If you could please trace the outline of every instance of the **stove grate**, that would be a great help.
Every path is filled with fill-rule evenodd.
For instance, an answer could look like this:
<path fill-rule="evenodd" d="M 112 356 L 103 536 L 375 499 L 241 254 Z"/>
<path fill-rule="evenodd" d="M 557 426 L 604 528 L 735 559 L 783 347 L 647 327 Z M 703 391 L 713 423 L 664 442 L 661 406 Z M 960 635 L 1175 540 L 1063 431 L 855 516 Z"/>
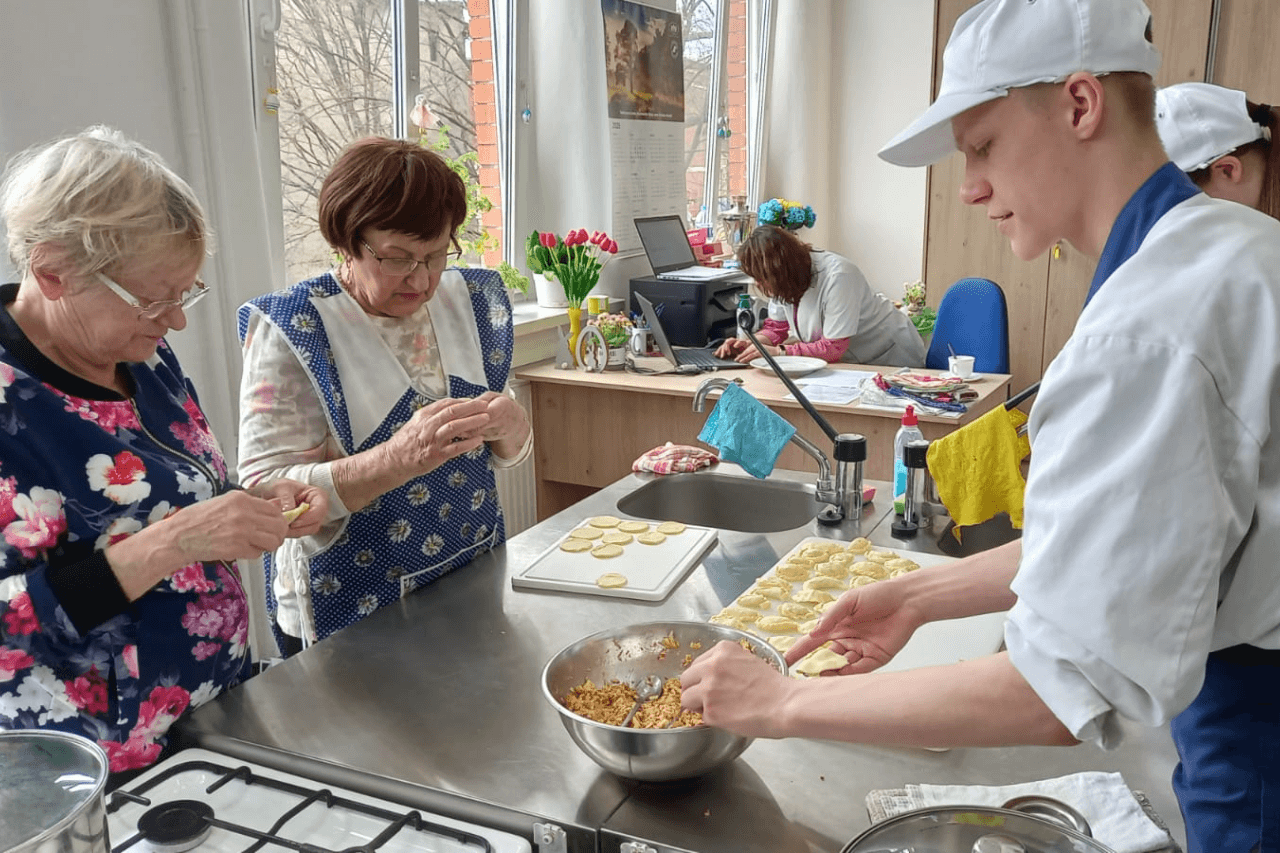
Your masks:
<path fill-rule="evenodd" d="M 198 760 L 177 763 L 129 790 L 119 789 L 109 795 L 107 813 L 112 814 L 128 803 L 151 807 L 154 803 L 145 794 L 178 774 L 189 772 L 206 772 L 219 777 L 204 790 L 207 795 L 236 780 L 247 786 L 259 786 L 297 796 L 300 801 L 283 813 L 266 832 L 215 817 L 209 819 L 210 826 L 254 839 L 241 853 L 255 853 L 269 844 L 304 853 L 375 853 L 404 829 L 439 836 L 486 853 L 494 853 L 490 843 L 484 836 L 425 820 L 417 810 L 395 811 L 345 798 L 326 788 L 310 789 L 256 772 L 247 766 L 229 767 L 206 761 Z M 285 835 L 289 821 L 317 802 L 329 809 L 344 809 L 383 821 L 387 824 L 385 829 L 366 844 L 334 850 L 289 838 Z M 140 832 L 112 847 L 112 853 L 122 853 L 145 839 Z"/>

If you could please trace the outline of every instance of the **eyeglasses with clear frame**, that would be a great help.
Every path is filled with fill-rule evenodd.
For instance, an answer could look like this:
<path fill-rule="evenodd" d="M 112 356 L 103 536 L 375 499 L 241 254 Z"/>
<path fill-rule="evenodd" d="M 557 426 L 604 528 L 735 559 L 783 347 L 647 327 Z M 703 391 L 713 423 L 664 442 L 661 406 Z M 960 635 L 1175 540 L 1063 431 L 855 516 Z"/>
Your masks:
<path fill-rule="evenodd" d="M 456 250 L 451 250 L 431 255 L 421 261 L 414 258 L 386 257 L 381 257 L 377 255 L 375 250 L 362 238 L 361 242 L 378 264 L 383 273 L 390 276 L 406 276 L 412 273 L 419 265 L 424 265 L 431 273 L 440 273 L 452 262 L 460 258 L 462 253 Z"/>
<path fill-rule="evenodd" d="M 139 319 L 156 320 L 173 308 L 189 309 L 207 294 L 209 289 L 202 279 L 197 278 L 190 289 L 186 290 L 177 300 L 159 300 L 143 304 L 139 299 L 100 271 L 95 277 L 126 303 L 137 310 Z"/>

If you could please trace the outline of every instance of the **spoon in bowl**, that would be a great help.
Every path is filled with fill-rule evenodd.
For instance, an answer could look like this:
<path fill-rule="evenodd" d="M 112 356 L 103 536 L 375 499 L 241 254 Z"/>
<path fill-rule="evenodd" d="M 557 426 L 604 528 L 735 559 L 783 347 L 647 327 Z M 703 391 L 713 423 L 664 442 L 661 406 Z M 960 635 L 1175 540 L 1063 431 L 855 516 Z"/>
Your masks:
<path fill-rule="evenodd" d="M 641 706 L 646 702 L 660 695 L 663 687 L 663 681 L 658 675 L 651 675 L 646 677 L 636 689 L 637 698 L 632 708 L 620 724 L 624 728 L 628 726 Z"/>

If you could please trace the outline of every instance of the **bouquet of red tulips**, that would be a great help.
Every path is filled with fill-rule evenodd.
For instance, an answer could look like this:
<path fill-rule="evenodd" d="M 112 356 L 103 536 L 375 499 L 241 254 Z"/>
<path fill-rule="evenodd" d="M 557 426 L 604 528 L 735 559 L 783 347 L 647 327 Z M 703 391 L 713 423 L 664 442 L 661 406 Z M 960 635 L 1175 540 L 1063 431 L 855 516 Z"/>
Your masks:
<path fill-rule="evenodd" d="M 589 235 L 585 229 L 569 231 L 562 240 L 553 232 L 538 232 L 538 246 L 529 245 L 527 253 L 543 270 L 562 283 L 570 307 L 580 308 L 583 301 L 599 280 L 601 269 L 617 254 L 618 246 L 605 232 L 597 231 Z"/>

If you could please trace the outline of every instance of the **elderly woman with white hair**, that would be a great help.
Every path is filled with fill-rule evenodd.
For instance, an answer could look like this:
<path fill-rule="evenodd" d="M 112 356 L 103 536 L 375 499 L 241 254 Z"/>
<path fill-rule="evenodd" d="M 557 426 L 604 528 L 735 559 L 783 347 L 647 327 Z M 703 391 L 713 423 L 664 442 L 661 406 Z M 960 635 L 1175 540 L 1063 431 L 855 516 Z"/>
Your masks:
<path fill-rule="evenodd" d="M 248 602 L 235 562 L 275 548 L 287 537 L 315 532 L 327 509 L 324 494 L 296 482 L 279 481 L 250 493 L 232 486 L 220 448 L 164 335 L 186 327 L 186 311 L 208 291 L 199 276 L 209 238 L 205 215 L 189 186 L 149 150 L 110 129 L 99 127 L 21 153 L 11 161 L 0 186 L 0 209 L 19 282 L 0 286 L 0 669 L 0 729 L 51 728 L 86 736 L 106 749 L 113 778 L 157 761 L 167 742 L 167 731 L 181 714 L 236 684 L 249 673 Z M 290 521 L 284 514 L 304 503 L 311 507 Z"/>

